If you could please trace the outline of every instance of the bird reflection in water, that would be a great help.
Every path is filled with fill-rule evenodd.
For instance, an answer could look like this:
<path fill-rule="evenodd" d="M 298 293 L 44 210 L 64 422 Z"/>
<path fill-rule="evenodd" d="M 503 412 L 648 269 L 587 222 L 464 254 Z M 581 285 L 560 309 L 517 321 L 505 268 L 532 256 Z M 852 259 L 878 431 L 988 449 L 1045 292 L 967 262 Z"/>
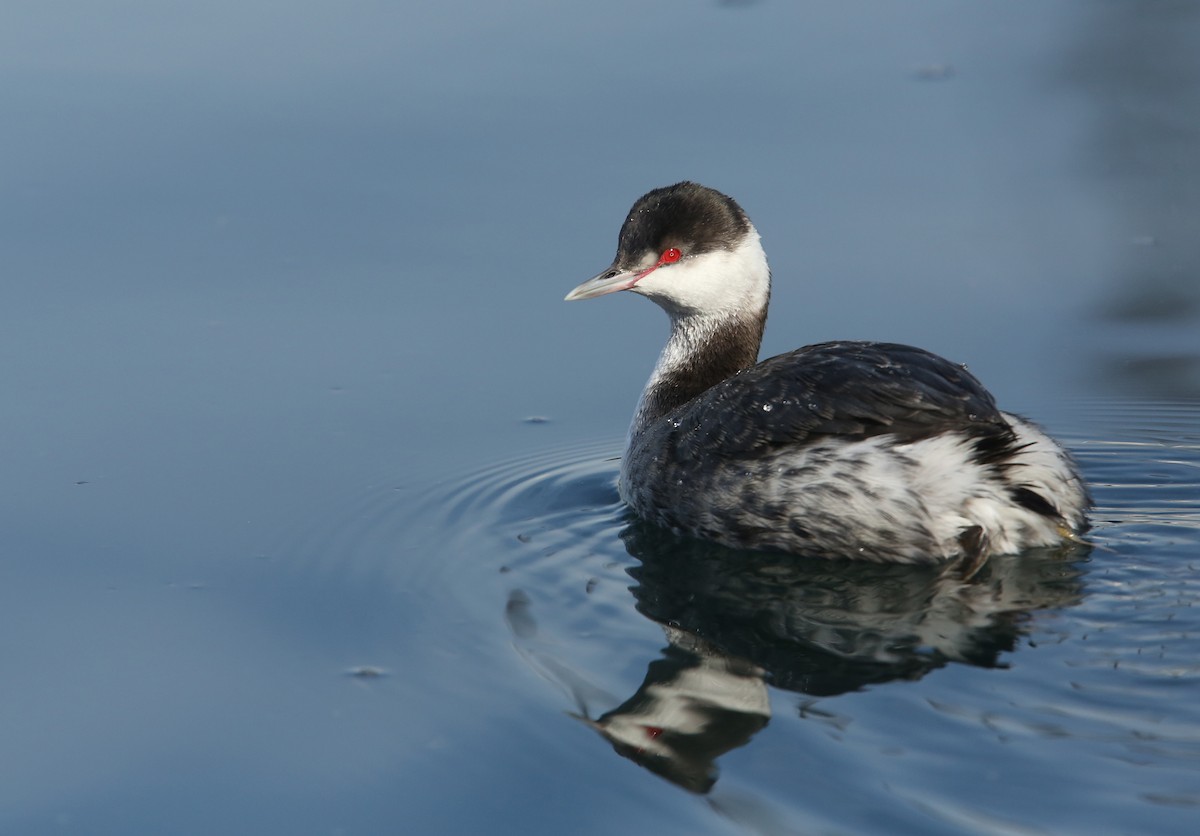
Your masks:
<path fill-rule="evenodd" d="M 828 697 L 895 680 L 914 680 L 950 663 L 1003 668 L 1002 655 L 1015 650 L 1032 612 L 1071 606 L 1082 600 L 1081 564 L 1087 546 L 1032 550 L 1021 555 L 994 557 L 965 581 L 961 565 L 915 566 L 732 551 L 717 545 L 680 537 L 652 525 L 635 522 L 620 534 L 630 555 L 641 563 L 629 570 L 637 611 L 663 626 L 668 644 L 648 666 L 644 681 L 631 697 L 593 719 L 586 710 L 598 694 L 564 665 L 541 657 L 538 666 L 574 694 L 581 718 L 607 739 L 619 754 L 695 793 L 708 793 L 718 778 L 717 760 L 725 753 L 746 744 L 770 721 L 768 686 L 809 696 Z M 510 624 L 520 639 L 519 620 L 514 624 L 510 599 Z"/>

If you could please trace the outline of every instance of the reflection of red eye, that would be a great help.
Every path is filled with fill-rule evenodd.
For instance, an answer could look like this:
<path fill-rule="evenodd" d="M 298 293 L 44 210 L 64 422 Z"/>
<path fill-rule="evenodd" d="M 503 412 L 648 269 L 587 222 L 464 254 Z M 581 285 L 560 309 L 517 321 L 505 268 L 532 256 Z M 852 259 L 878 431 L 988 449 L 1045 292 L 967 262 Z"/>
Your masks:
<path fill-rule="evenodd" d="M 682 254 L 680 250 L 676 248 L 667 248 L 662 254 L 660 258 L 660 263 L 665 264 L 669 264 L 677 262 L 682 258 Z"/>

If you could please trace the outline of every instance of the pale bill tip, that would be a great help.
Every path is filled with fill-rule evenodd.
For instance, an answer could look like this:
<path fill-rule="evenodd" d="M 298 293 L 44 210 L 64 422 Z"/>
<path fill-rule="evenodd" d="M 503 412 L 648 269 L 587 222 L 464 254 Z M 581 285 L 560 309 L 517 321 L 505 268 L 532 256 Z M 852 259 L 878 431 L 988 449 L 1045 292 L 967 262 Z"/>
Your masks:
<path fill-rule="evenodd" d="M 636 283 L 637 277 L 627 272 L 612 274 L 610 269 L 576 287 L 564 297 L 564 301 L 573 301 L 592 298 L 610 293 L 628 289 Z"/>

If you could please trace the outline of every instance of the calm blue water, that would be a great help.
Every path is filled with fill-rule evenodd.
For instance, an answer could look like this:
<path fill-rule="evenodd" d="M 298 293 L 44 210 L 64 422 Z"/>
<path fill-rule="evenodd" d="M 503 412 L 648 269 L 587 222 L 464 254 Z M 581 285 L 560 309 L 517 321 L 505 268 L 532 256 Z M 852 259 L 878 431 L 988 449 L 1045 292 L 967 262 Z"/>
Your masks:
<path fill-rule="evenodd" d="M 1200 811 L 1200 336 L 1200 6 L 1160 3 L 613 3 L 577 8 L 548 3 L 27 3 L 0 7 L 0 383 L 0 798 L 0 833 L 728 833 L 1194 832 Z M 734 194 L 761 230 L 777 278 L 765 354 L 835 337 L 915 342 L 970 365 L 1006 406 L 1042 421 L 1076 451 L 1098 499 L 1091 548 L 995 560 L 972 585 L 927 572 L 733 555 L 675 540 L 626 517 L 613 489 L 622 431 L 666 329 L 660 311 L 631 297 L 564 306 L 561 295 L 610 261 L 622 214 L 642 191 L 688 177 Z"/>

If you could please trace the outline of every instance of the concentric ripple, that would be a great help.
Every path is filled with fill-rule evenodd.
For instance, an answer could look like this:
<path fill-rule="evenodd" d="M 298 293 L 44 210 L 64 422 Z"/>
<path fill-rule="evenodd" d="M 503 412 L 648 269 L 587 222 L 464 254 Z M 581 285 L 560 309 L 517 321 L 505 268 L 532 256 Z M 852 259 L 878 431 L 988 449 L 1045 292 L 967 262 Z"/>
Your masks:
<path fill-rule="evenodd" d="M 492 653 L 455 658 L 501 678 L 495 650 L 506 647 L 539 676 L 529 710 L 581 718 L 605 739 L 588 756 L 612 759 L 614 750 L 696 792 L 713 786 L 724 751 L 760 745 L 788 755 L 734 760 L 729 781 L 751 793 L 780 784 L 776 805 L 822 806 L 824 795 L 800 796 L 817 758 L 821 775 L 856 790 L 858 803 L 894 810 L 899 799 L 914 830 L 952 809 L 967 822 L 1003 820 L 1017 829 L 1054 822 L 1063 798 L 1090 799 L 1085 821 L 1126 830 L 1147 819 L 1178 830 L 1200 801 L 1200 702 L 1187 696 L 1200 688 L 1200 404 L 1091 401 L 1073 405 L 1051 429 L 1077 456 L 1096 501 L 1091 550 L 1068 549 L 994 558 L 969 582 L 937 569 L 744 554 L 683 540 L 632 519 L 616 493 L 619 443 L 588 443 L 543 450 L 430 483 L 378 484 L 324 507 L 321 515 L 294 533 L 288 555 L 346 577 L 381 574 L 426 617 L 437 620 L 438 641 L 460 648 L 488 637 Z M 673 753 L 637 742 L 649 734 L 688 742 Z M 691 717 L 704 721 L 670 730 L 670 722 Z M 559 745 L 548 731 L 543 746 Z"/>
<path fill-rule="evenodd" d="M 524 544 L 535 542 L 543 552 L 556 550 L 568 542 L 577 545 L 592 543 L 606 531 L 611 532 L 625 515 L 615 490 L 620 448 L 612 444 L 594 444 L 566 447 L 506 461 L 460 479 L 429 499 L 429 512 L 441 516 L 449 533 L 469 538 L 483 536 L 498 541 L 514 538 Z"/>
<path fill-rule="evenodd" d="M 287 553 L 290 561 L 351 577 L 384 572 L 407 589 L 464 590 L 472 579 L 513 573 L 503 586 L 511 588 L 518 574 L 553 597 L 582 586 L 591 594 L 603 578 L 615 579 L 623 592 L 630 581 L 623 570 L 638 563 L 620 534 L 633 519 L 619 501 L 615 487 L 621 443 L 607 441 L 561 446 L 510 458 L 429 484 L 419 481 L 375 484 L 324 505 L 320 513 L 293 527 L 287 542 L 275 551 Z M 1200 527 L 1200 407 L 1195 403 L 1152 403 L 1095 400 L 1074 404 L 1067 410 L 1068 431 L 1053 427 L 1078 458 L 1096 499 L 1091 539 L 1104 550 L 1140 550 L 1195 537 Z"/>
<path fill-rule="evenodd" d="M 423 595 L 432 603 L 458 603 L 472 618 L 485 622 L 494 617 L 515 581 L 558 589 L 571 586 L 589 594 L 595 591 L 597 574 L 624 552 L 617 534 L 627 517 L 615 490 L 620 444 L 600 442 L 554 448 L 511 458 L 427 485 L 400 482 L 372 484 L 353 494 L 325 502 L 319 514 L 293 525 L 286 541 L 269 551 L 285 556 L 290 567 L 324 575 L 335 575 L 341 580 L 384 577 L 407 595 Z"/>

